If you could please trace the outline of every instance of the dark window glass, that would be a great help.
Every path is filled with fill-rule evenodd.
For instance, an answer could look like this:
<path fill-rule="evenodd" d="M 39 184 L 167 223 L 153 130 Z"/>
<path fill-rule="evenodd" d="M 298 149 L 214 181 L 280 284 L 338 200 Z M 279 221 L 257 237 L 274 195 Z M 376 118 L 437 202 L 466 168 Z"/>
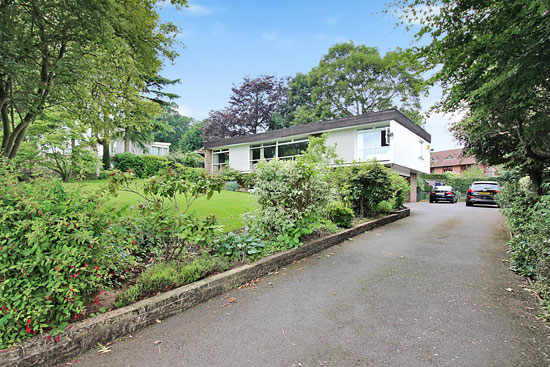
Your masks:
<path fill-rule="evenodd" d="M 381 146 L 389 146 L 389 142 L 387 138 L 387 132 L 386 130 L 382 130 L 381 133 Z"/>
<path fill-rule="evenodd" d="M 267 159 L 271 159 L 275 157 L 275 147 L 273 146 L 271 147 L 265 147 L 264 150 L 264 158 Z"/>
<path fill-rule="evenodd" d="M 261 153 L 260 148 L 257 148 L 252 150 L 252 159 L 255 160 L 259 160 L 261 156 L 260 153 Z"/>

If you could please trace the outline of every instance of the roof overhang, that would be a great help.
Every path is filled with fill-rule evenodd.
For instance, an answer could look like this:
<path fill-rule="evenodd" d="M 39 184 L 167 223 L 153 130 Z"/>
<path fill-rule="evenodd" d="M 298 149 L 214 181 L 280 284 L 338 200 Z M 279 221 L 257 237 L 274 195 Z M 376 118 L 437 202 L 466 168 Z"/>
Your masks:
<path fill-rule="evenodd" d="M 206 142 L 204 142 L 204 148 L 210 149 L 232 145 L 265 141 L 291 137 L 295 136 L 312 134 L 350 127 L 373 124 L 393 120 L 397 122 L 406 128 L 430 143 L 431 141 L 431 135 L 426 131 L 397 110 L 386 110 L 388 111 L 373 112 L 362 115 L 339 119 L 325 121 L 265 132 L 256 134 L 233 137 Z"/>

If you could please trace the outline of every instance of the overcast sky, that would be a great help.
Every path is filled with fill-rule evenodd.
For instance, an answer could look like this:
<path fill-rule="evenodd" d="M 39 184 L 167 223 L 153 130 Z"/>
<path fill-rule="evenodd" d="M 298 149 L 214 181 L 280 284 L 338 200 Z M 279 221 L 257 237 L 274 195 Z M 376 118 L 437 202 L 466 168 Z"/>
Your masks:
<path fill-rule="evenodd" d="M 209 111 L 226 107 L 233 84 L 240 84 L 245 76 L 255 77 L 264 74 L 271 74 L 279 76 L 292 76 L 299 72 L 305 73 L 318 64 L 321 58 L 335 43 L 348 41 L 378 48 L 382 54 L 397 47 L 408 48 L 414 37 L 402 27 L 396 28 L 396 17 L 383 13 L 384 1 L 364 0 L 347 1 L 303 0 L 286 1 L 242 0 L 190 0 L 190 6 L 180 11 L 171 6 L 165 6 L 161 11 L 161 17 L 178 25 L 182 31 L 178 38 L 185 46 L 178 48 L 180 55 L 173 64 L 167 64 L 162 72 L 163 76 L 174 79 L 180 79 L 181 83 L 168 89 L 181 96 L 177 101 L 181 114 L 199 119 L 207 117 Z M 432 147 L 436 150 L 450 149 L 457 146 L 447 129 L 450 121 L 449 116 L 433 115 L 424 127 L 432 136 Z M 423 102 L 423 108 L 427 110 L 439 97 L 440 91 L 435 88 Z"/>

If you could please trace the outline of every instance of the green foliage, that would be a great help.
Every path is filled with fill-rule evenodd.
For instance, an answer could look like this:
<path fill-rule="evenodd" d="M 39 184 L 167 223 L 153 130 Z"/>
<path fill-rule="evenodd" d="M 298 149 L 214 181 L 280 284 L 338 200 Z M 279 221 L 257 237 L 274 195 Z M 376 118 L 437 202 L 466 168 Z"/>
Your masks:
<path fill-rule="evenodd" d="M 398 209 L 403 207 L 405 202 L 408 198 L 410 190 L 410 186 L 405 178 L 396 173 L 392 171 L 393 172 L 389 172 L 393 194 L 392 203 L 392 208 Z"/>
<path fill-rule="evenodd" d="M 204 157 L 198 153 L 194 152 L 188 152 L 183 154 L 179 153 L 172 153 L 166 157 L 168 160 L 182 165 L 186 167 L 204 168 Z"/>
<path fill-rule="evenodd" d="M 507 184 L 504 189 L 498 197 L 502 212 L 508 217 L 508 224 L 513 236 L 508 243 L 511 269 L 523 275 L 531 277 L 535 280 L 535 285 L 541 297 L 543 306 L 546 311 L 546 317 L 550 317 L 550 195 L 546 194 L 541 196 L 537 195 L 536 190 L 528 180 L 523 179 L 518 182 Z"/>
<path fill-rule="evenodd" d="M 129 238 L 125 228 L 116 216 L 104 209 L 104 200 L 101 195 L 88 193 L 78 190 L 65 190 L 60 181 L 47 181 L 41 178 L 22 183 L 17 181 L 17 172 L 3 161 L 0 170 L 0 324 L 0 350 L 35 334 L 49 333 L 56 334 L 62 331 L 69 322 L 85 314 L 87 305 L 99 291 L 102 285 L 111 283 L 110 274 L 119 274 L 131 261 L 132 242 Z"/>
<path fill-rule="evenodd" d="M 164 167 L 156 176 L 146 180 L 141 187 L 135 181 L 134 175 L 130 173 L 115 172 L 109 179 L 109 191 L 116 196 L 119 191 L 131 192 L 141 197 L 144 201 L 139 206 L 132 219 L 136 222 L 139 238 L 143 239 L 147 245 L 153 243 L 153 247 L 160 247 L 165 261 L 177 260 L 188 253 L 192 253 L 210 248 L 221 230 L 214 216 L 200 220 L 189 213 L 189 209 L 196 200 L 204 195 L 209 200 L 215 192 L 220 192 L 224 182 L 220 176 L 208 174 L 203 171 L 200 175 L 196 175 L 196 169 L 188 168 L 178 165 Z M 184 205 L 180 206 L 177 197 L 183 197 Z"/>
<path fill-rule="evenodd" d="M 376 205 L 376 209 L 375 212 L 378 213 L 386 213 L 390 212 L 393 207 L 393 203 L 391 201 L 387 200 L 383 200 Z"/>
<path fill-rule="evenodd" d="M 228 259 L 217 257 L 204 256 L 194 259 L 193 261 L 180 263 L 176 262 L 161 262 L 154 265 L 141 274 L 134 285 L 127 289 L 119 295 L 115 304 L 116 307 L 122 307 L 132 303 L 143 297 L 171 289 L 191 283 L 208 275 L 229 269 L 230 265 Z"/>
<path fill-rule="evenodd" d="M 248 233 L 236 234 L 230 231 L 225 237 L 221 239 L 216 248 L 219 254 L 234 260 L 244 261 L 248 258 L 253 260 L 262 256 L 264 251 L 265 243 L 254 235 Z"/>
<path fill-rule="evenodd" d="M 334 45 L 321 60 L 307 75 L 299 74 L 289 83 L 289 94 L 288 101 L 292 123 L 296 125 L 327 119 L 346 117 L 395 108 L 400 108 L 416 122 L 421 124 L 419 99 L 424 88 L 420 70 L 420 65 L 409 52 L 398 49 L 381 56 L 377 48 L 348 42 Z"/>
<path fill-rule="evenodd" d="M 474 181 L 494 181 L 499 182 L 502 186 L 506 180 L 502 177 L 494 177 L 482 176 L 474 177 L 468 176 L 464 177 L 451 172 L 447 172 L 443 174 L 424 174 L 420 175 L 420 178 L 425 181 L 428 180 L 434 180 L 453 187 L 455 191 L 461 194 L 465 194 Z"/>
<path fill-rule="evenodd" d="M 340 227 L 347 228 L 351 228 L 354 218 L 355 220 L 355 215 L 353 209 L 352 209 L 341 202 L 332 202 L 328 208 L 328 216 L 331 221 Z"/>
<path fill-rule="evenodd" d="M 133 153 L 118 153 L 113 158 L 113 165 L 115 170 L 126 172 L 130 171 L 134 172 L 137 177 L 142 178 L 150 177 L 156 175 L 169 160 L 170 159 L 164 156 L 144 155 L 137 155 Z"/>
<path fill-rule="evenodd" d="M 422 24 L 416 38 L 422 43 L 418 53 L 427 71 L 434 71 L 431 81 L 440 85 L 443 92 L 443 98 L 437 107 L 440 111 L 449 113 L 468 111 L 464 118 L 450 127 L 458 141 L 464 144 L 467 152 L 473 154 L 482 162 L 491 165 L 502 165 L 506 168 L 520 168 L 524 174 L 529 175 L 539 194 L 542 194 L 543 172 L 550 167 L 550 122 L 549 116 L 550 96 L 550 65 L 547 61 L 550 57 L 550 6 L 546 0 L 488 0 L 483 2 L 454 0 L 444 1 L 420 0 L 396 0 L 396 4 L 402 7 L 402 12 L 411 24 L 420 20 Z M 432 7 L 437 7 L 437 11 L 426 11 Z"/>
<path fill-rule="evenodd" d="M 362 217 L 367 215 L 376 213 L 378 204 L 383 201 L 388 201 L 392 199 L 394 195 L 394 188 L 392 187 L 391 170 L 376 161 L 356 162 L 349 166 L 337 168 L 337 182 L 340 187 L 340 191 L 345 200 L 350 203 L 356 214 Z"/>
<path fill-rule="evenodd" d="M 327 206 L 333 195 L 333 191 L 328 182 L 329 174 L 329 166 L 323 163 L 331 159 L 326 155 L 334 152 L 330 149 L 320 149 L 326 138 L 320 139 L 311 139 L 306 153 L 295 160 L 273 160 L 268 162 L 262 161 L 255 171 L 255 177 L 254 196 L 258 204 L 258 208 L 251 217 L 251 232 L 263 239 L 270 241 L 275 241 L 283 248 L 297 247 L 302 237 L 311 233 L 320 226 Z"/>

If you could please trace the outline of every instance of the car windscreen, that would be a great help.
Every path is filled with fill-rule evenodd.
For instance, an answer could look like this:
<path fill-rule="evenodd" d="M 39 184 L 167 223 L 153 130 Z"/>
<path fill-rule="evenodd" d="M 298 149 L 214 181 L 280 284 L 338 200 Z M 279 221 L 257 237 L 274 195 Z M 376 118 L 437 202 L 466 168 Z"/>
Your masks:
<path fill-rule="evenodd" d="M 452 191 L 452 187 L 448 186 L 438 186 L 434 187 L 433 191 L 446 191 L 444 192 Z"/>
<path fill-rule="evenodd" d="M 476 191 L 491 190 L 500 190 L 500 186 L 499 184 L 485 183 L 479 183 L 481 184 L 476 184 L 472 185 L 472 189 Z"/>

